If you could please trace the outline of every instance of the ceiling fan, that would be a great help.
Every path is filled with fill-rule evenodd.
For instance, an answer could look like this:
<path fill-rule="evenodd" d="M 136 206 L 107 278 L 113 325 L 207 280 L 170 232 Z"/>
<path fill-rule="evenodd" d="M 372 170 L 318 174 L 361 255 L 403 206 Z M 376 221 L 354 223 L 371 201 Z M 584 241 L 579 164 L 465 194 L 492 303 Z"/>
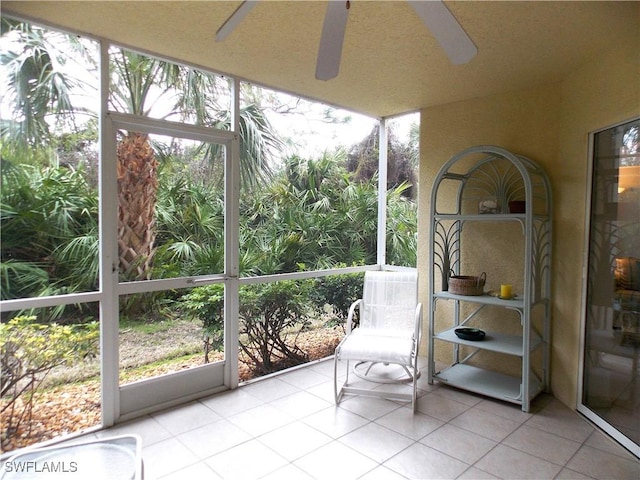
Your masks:
<path fill-rule="evenodd" d="M 454 65 L 464 64 L 471 60 L 477 53 L 477 48 L 453 15 L 441 0 L 411 1 L 407 0 L 438 42 Z M 329 0 L 325 15 L 316 66 L 316 78 L 320 80 L 329 80 L 337 76 L 339 69 L 342 49 L 350 5 L 350 1 Z M 258 0 L 247 0 L 242 3 L 216 32 L 216 41 L 221 41 L 228 37 L 235 28 L 258 2 Z"/>

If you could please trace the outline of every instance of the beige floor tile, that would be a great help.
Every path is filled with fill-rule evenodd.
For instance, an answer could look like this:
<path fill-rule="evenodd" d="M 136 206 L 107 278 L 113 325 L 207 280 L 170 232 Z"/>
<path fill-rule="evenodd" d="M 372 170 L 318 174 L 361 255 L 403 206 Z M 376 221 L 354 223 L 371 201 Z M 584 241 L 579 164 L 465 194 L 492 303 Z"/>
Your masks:
<path fill-rule="evenodd" d="M 537 428 L 563 437 L 577 442 L 582 443 L 590 436 L 594 429 L 590 424 L 580 417 L 573 411 L 554 399 L 551 401 L 535 415 L 528 419 L 526 425 Z"/>
<path fill-rule="evenodd" d="M 308 369 L 321 374 L 332 379 L 334 374 L 334 362 L 332 357 L 328 359 L 317 362 L 311 363 L 308 368 Z"/>
<path fill-rule="evenodd" d="M 499 445 L 474 465 L 475 467 L 492 474 L 500 478 L 511 479 L 553 479 L 560 471 L 562 467 L 504 445 Z"/>
<path fill-rule="evenodd" d="M 401 434 L 375 423 L 370 423 L 340 438 L 339 441 L 356 450 L 379 463 L 382 463 L 406 448 L 415 441 Z"/>
<path fill-rule="evenodd" d="M 380 398 L 363 396 L 348 396 L 343 398 L 339 406 L 341 408 L 364 417 L 370 420 L 374 420 L 387 414 L 401 407 L 401 404 L 388 400 Z"/>
<path fill-rule="evenodd" d="M 466 470 L 469 465 L 434 449 L 418 443 L 414 444 L 389 460 L 383 465 L 408 478 L 415 479 L 451 479 L 456 478 Z"/>
<path fill-rule="evenodd" d="M 260 478 L 277 470 L 287 465 L 288 461 L 283 457 L 257 440 L 253 439 L 209 458 L 205 461 L 207 465 L 223 478 L 228 479 L 255 479 Z"/>
<path fill-rule="evenodd" d="M 409 383 L 398 383 L 382 384 L 375 386 L 374 390 L 381 392 L 387 392 L 393 394 L 412 395 L 413 385 Z M 398 402 L 404 405 L 410 405 L 410 401 L 404 401 L 398 400 Z"/>
<path fill-rule="evenodd" d="M 418 440 L 435 430 L 445 423 L 432 417 L 418 412 L 414 413 L 410 408 L 400 408 L 376 420 L 376 423 L 402 434 L 414 440 Z"/>
<path fill-rule="evenodd" d="M 475 408 L 479 410 L 497 415 L 519 423 L 523 423 L 532 417 L 533 413 L 527 412 L 523 412 L 520 405 L 513 404 L 491 399 L 484 399 L 475 405 Z"/>
<path fill-rule="evenodd" d="M 392 382 L 406 380 L 408 376 L 405 370 L 401 366 L 393 364 L 375 363 L 374 364 L 368 363 L 362 363 L 357 369 L 357 371 L 363 378 L 377 383 L 382 382 Z M 344 364 L 342 363 L 339 368 Z"/>
<path fill-rule="evenodd" d="M 289 395 L 285 396 L 271 402 L 270 404 L 285 413 L 298 419 L 303 418 L 331 406 L 332 404 L 312 394 L 305 391 L 299 391 Z"/>
<path fill-rule="evenodd" d="M 518 422 L 473 408 L 464 412 L 451 421 L 451 424 L 470 431 L 495 441 L 497 442 L 501 441 L 514 431 L 521 425 Z"/>
<path fill-rule="evenodd" d="M 565 465 L 577 451 L 580 448 L 581 444 L 553 434 L 534 428 L 523 425 L 505 439 L 502 443 L 506 445 L 559 465 Z"/>
<path fill-rule="evenodd" d="M 204 459 L 254 438 L 237 426 L 226 420 L 219 421 L 179 435 L 177 439 L 199 458 Z"/>
<path fill-rule="evenodd" d="M 324 375 L 311 369 L 303 368 L 279 376 L 278 379 L 290 384 L 300 389 L 306 389 L 325 382 L 328 378 Z"/>
<path fill-rule="evenodd" d="M 482 401 L 482 397 L 475 395 L 472 393 L 461 390 L 452 387 L 444 386 L 438 390 L 438 395 L 451 400 L 470 406 L 474 406 Z"/>
<path fill-rule="evenodd" d="M 362 454 L 337 441 L 334 441 L 309 454 L 302 457 L 294 462 L 295 465 L 314 478 L 320 480 L 355 479 L 360 477 L 378 466 L 376 462 Z"/>
<path fill-rule="evenodd" d="M 573 470 L 567 468 L 563 468 L 557 476 L 556 476 L 554 480 L 592 480 L 595 478 L 580 473 Z"/>
<path fill-rule="evenodd" d="M 607 452 L 587 446 L 583 446 L 566 465 L 566 467 L 581 473 L 601 479 L 625 479 L 636 480 L 640 478 L 640 460 L 629 460 Z"/>
<path fill-rule="evenodd" d="M 254 396 L 262 402 L 270 402 L 276 399 L 299 391 L 299 389 L 291 384 L 283 381 L 276 377 L 265 379 L 260 379 L 244 385 L 240 387 L 244 392 Z"/>
<path fill-rule="evenodd" d="M 153 480 L 161 477 L 181 470 L 197 463 L 199 459 L 186 447 L 175 438 L 170 438 L 142 448 L 142 451 L 145 479 Z"/>
<path fill-rule="evenodd" d="M 585 445 L 602 450 L 631 460 L 636 459 L 630 452 L 605 434 L 598 430 L 594 430 L 587 440 L 584 444 Z"/>
<path fill-rule="evenodd" d="M 447 424 L 436 430 L 425 437 L 419 442 L 444 453 L 468 464 L 473 464 L 485 455 L 498 444 L 496 442 L 484 437 L 449 424 Z"/>
<path fill-rule="evenodd" d="M 287 465 L 270 473 L 263 477 L 261 477 L 261 480 L 314 480 L 313 478 L 304 472 L 296 466 L 292 464 L 287 464 Z"/>
<path fill-rule="evenodd" d="M 471 467 L 456 479 L 458 480 L 488 480 L 497 479 L 499 478 L 487 472 L 481 470 L 475 467 Z"/>
<path fill-rule="evenodd" d="M 228 418 L 229 421 L 248 433 L 253 436 L 259 436 L 288 424 L 296 419 L 289 415 L 269 404 L 265 404 L 239 413 Z"/>
<path fill-rule="evenodd" d="M 197 479 L 218 480 L 222 478 L 214 472 L 205 462 L 200 462 L 168 475 L 160 477 L 158 480 L 176 480 Z M 150 478 L 145 474 L 145 480 L 154 480 Z"/>
<path fill-rule="evenodd" d="M 171 433 L 154 419 L 148 416 L 117 425 L 108 429 L 96 432 L 97 438 L 102 438 L 110 436 L 130 434 L 135 434 L 139 435 L 143 446 L 148 446 L 171 437 Z"/>
<path fill-rule="evenodd" d="M 418 400 L 417 409 L 420 412 L 436 418 L 444 422 L 448 422 L 470 408 L 468 405 L 449 399 L 440 395 L 439 390 L 423 396 Z"/>
<path fill-rule="evenodd" d="M 201 403 L 220 415 L 227 417 L 258 406 L 265 402 L 248 393 L 243 388 L 239 388 L 232 391 L 225 392 L 200 400 Z"/>
<path fill-rule="evenodd" d="M 386 467 L 381 465 L 375 468 L 358 479 L 359 480 L 406 480 L 406 478 L 398 473 L 391 470 Z"/>
<path fill-rule="evenodd" d="M 421 396 L 427 393 L 431 393 L 437 391 L 442 388 L 447 388 L 441 384 L 437 382 L 430 384 L 428 382 L 428 376 L 426 368 L 421 371 L 421 375 L 418 379 L 418 383 L 417 384 L 420 396 Z"/>
<path fill-rule="evenodd" d="M 151 415 L 154 419 L 171 433 L 177 435 L 213 422 L 220 420 L 221 416 L 216 413 L 199 402 L 194 402 L 181 406 Z"/>
<path fill-rule="evenodd" d="M 406 403 L 362 396 L 348 396 L 336 407 L 333 396 L 333 362 L 327 361 L 244 385 L 236 389 L 94 433 L 91 438 L 134 433 L 141 436 L 146 480 L 174 480 L 186 478 L 231 479 L 324 480 L 358 479 L 362 480 L 443 479 L 479 480 L 496 478 L 630 480 L 640 480 L 640 461 L 573 411 L 549 395 L 541 395 L 535 400 L 529 413 L 522 412 L 519 406 L 471 394 L 439 384 L 428 385 L 425 371 L 419 381 L 422 389 L 416 414 Z M 371 387 L 381 389 L 398 387 L 357 380 Z"/>
<path fill-rule="evenodd" d="M 318 384 L 305 390 L 312 394 L 324 400 L 330 404 L 335 406 L 334 384 L 332 380 L 326 380 L 325 382 Z"/>
<path fill-rule="evenodd" d="M 317 430 L 310 426 L 300 422 L 295 422 L 258 437 L 258 440 L 266 445 L 288 460 L 292 461 L 305 455 L 316 449 L 333 441 L 333 438 Z"/>
<path fill-rule="evenodd" d="M 368 423 L 368 419 L 338 407 L 328 407 L 328 408 L 303 419 L 303 422 L 330 436 L 335 439 L 340 437 Z"/>

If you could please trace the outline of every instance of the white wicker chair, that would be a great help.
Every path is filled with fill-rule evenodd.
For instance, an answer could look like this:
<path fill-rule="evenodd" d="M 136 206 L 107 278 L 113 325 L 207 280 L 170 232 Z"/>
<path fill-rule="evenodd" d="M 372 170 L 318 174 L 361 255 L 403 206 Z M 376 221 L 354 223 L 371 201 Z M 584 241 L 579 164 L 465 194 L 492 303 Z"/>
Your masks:
<path fill-rule="evenodd" d="M 334 360 L 334 392 L 336 404 L 339 404 L 344 394 L 351 394 L 372 396 L 398 400 L 411 401 L 414 412 L 416 406 L 418 370 L 418 354 L 422 324 L 422 305 L 418 302 L 417 287 L 417 273 L 413 271 L 367 271 L 365 274 L 362 298 L 352 304 L 348 314 L 345 337 L 336 348 Z M 349 384 L 350 364 L 354 361 L 353 371 L 359 378 L 377 383 L 368 388 Z M 395 374 L 389 377 L 372 375 L 371 369 L 379 370 L 396 365 L 403 369 L 394 368 Z M 338 387 L 338 368 L 341 361 L 346 362 L 346 378 L 342 386 Z M 411 382 L 411 388 L 380 388 L 380 383 L 397 383 L 399 382 Z M 353 318 L 357 307 L 359 308 L 360 320 L 358 327 L 354 329 Z M 404 372 L 399 377 L 397 371 Z"/>

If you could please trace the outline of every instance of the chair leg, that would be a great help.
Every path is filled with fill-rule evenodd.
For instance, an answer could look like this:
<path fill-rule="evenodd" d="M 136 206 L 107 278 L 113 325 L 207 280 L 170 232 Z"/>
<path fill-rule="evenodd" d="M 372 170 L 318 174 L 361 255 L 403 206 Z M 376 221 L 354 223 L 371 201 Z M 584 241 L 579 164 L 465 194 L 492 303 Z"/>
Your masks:
<path fill-rule="evenodd" d="M 348 384 L 349 360 L 346 361 L 347 372 L 345 380 L 338 389 L 338 373 L 339 359 L 337 353 L 334 357 L 334 395 L 336 406 L 340 403 L 344 393 L 344 387 Z"/>
<path fill-rule="evenodd" d="M 412 389 L 413 387 L 412 396 L 412 409 L 414 414 L 416 413 L 417 405 L 417 381 L 420 375 L 418 368 L 418 356 L 414 356 L 413 372 L 412 378 L 413 382 Z"/>
<path fill-rule="evenodd" d="M 415 369 L 414 368 L 413 379 L 412 404 L 412 410 L 414 414 L 416 413 L 417 403 L 417 378 L 418 376 Z"/>
<path fill-rule="evenodd" d="M 340 400 L 341 395 L 341 393 L 339 398 L 338 391 L 337 383 L 338 381 L 337 377 L 338 371 L 338 356 L 337 352 L 334 356 L 334 394 L 335 404 L 338 405 Z"/>

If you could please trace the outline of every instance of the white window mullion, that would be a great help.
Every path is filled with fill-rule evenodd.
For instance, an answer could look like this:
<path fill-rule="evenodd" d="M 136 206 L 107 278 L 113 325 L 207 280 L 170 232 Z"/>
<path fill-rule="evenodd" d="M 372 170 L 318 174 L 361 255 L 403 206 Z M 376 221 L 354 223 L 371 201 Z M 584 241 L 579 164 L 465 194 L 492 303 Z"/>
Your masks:
<path fill-rule="evenodd" d="M 379 125 L 379 132 L 378 187 L 378 209 L 377 232 L 377 264 L 383 268 L 386 263 L 386 226 L 387 204 L 387 160 L 388 156 L 387 147 L 387 122 L 385 118 L 381 118 Z"/>
<path fill-rule="evenodd" d="M 109 44 L 101 41 L 100 54 L 100 109 L 99 124 L 100 146 L 99 169 L 100 174 L 99 187 L 100 214 L 99 219 L 100 259 L 100 290 L 102 298 L 100 304 L 100 340 L 101 396 L 102 420 L 103 426 L 112 426 L 119 417 L 119 341 L 118 337 L 119 321 L 117 286 L 118 280 L 117 219 L 117 185 L 115 132 L 111 123 L 107 116 L 109 87 Z"/>
<path fill-rule="evenodd" d="M 230 148 L 226 148 L 225 163 L 225 254 L 225 299 L 224 304 L 225 340 L 225 385 L 229 388 L 235 388 L 238 384 L 239 323 L 239 208 L 240 186 L 240 139 L 239 135 L 240 111 L 240 82 L 237 78 L 232 85 L 232 113 L 231 111 L 233 137 Z"/>

